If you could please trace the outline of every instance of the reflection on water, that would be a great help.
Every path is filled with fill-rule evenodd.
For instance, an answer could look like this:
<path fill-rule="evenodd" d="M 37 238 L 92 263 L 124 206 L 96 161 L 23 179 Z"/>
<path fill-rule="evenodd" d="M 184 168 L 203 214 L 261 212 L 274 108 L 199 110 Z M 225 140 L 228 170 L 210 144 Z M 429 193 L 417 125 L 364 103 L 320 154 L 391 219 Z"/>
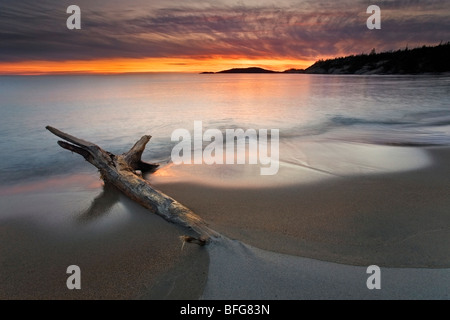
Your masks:
<path fill-rule="evenodd" d="M 289 157 L 285 156 L 284 160 L 279 162 L 279 170 L 277 174 L 272 176 L 264 176 L 260 174 L 260 165 L 233 165 L 223 164 L 205 165 L 178 165 L 170 164 L 162 167 L 152 175 L 146 175 L 146 179 L 155 185 L 167 183 L 196 183 L 222 187 L 256 188 L 303 184 L 328 179 L 358 175 L 365 175 L 407 171 L 424 167 L 430 164 L 431 160 L 426 151 L 420 148 L 410 148 L 342 142 L 321 142 L 303 141 L 298 148 L 294 145 L 286 145 L 282 148 L 287 149 L 291 148 Z M 283 143 L 288 144 L 293 142 L 287 141 Z"/>
<path fill-rule="evenodd" d="M 103 192 L 94 199 L 89 207 L 85 211 L 81 212 L 79 216 L 77 216 L 77 221 L 83 223 L 87 223 L 93 220 L 95 220 L 103 216 L 108 214 L 114 206 L 119 202 L 120 196 L 120 192 L 113 186 L 106 182 L 103 187 Z"/>

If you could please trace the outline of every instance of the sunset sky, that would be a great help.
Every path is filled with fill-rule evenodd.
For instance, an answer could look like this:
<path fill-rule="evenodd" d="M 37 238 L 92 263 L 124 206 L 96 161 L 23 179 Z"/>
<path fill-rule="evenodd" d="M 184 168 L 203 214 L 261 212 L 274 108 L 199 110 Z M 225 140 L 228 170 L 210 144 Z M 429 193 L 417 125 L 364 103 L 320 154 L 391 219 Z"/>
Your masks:
<path fill-rule="evenodd" d="M 155 72 L 186 72 L 217 71 L 233 67 L 256 66 L 279 70 L 308 67 L 318 59 L 369 52 L 375 47 L 377 52 L 424 45 L 436 45 L 450 40 L 450 1 L 418 0 L 345 0 L 341 1 L 321 0 L 255 0 L 237 1 L 219 0 L 211 1 L 189 0 L 69 0 L 39 0 L 0 0 L 0 74 Z M 75 4 L 81 8 L 82 30 L 68 30 L 66 26 L 67 6 Z M 367 15 L 366 10 L 371 3 L 381 7 L 381 30 L 368 30 L 366 26 Z"/>

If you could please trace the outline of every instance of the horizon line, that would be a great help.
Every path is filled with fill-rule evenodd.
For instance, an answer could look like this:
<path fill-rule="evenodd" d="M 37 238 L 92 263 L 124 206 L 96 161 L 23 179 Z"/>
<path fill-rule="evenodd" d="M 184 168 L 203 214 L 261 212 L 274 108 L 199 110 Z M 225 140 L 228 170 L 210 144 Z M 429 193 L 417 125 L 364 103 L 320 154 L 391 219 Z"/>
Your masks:
<path fill-rule="evenodd" d="M 219 72 L 233 69 L 248 68 L 260 68 L 281 73 L 290 69 L 305 70 L 320 61 L 329 60 L 361 55 L 366 55 L 369 53 L 347 54 L 348 55 L 331 57 L 325 56 L 317 57 L 313 60 L 304 60 L 295 58 L 267 57 L 252 58 L 235 56 L 227 57 L 222 56 L 167 58 L 169 57 L 153 58 L 109 58 L 85 60 L 63 60 L 59 61 L 51 60 L 36 60 L 5 62 L 0 62 L 0 76 L 15 76 L 66 75 L 111 75 L 172 73 L 173 74 L 220 73 Z M 377 54 L 408 50 L 419 49 L 425 47 L 436 47 L 443 44 L 442 40 L 439 45 L 433 46 L 419 46 L 409 49 L 409 48 L 377 52 Z"/>
<path fill-rule="evenodd" d="M 287 58 L 269 57 L 252 58 L 242 57 L 219 57 L 197 58 L 193 57 L 177 58 L 118 58 L 83 60 L 57 61 L 47 61 L 37 60 L 10 62 L 0 62 L 0 75 L 51 75 L 66 74 L 70 75 L 85 74 L 102 74 L 155 73 L 200 73 L 215 70 L 214 72 L 234 68 L 253 66 L 274 70 L 281 71 L 287 70 L 293 68 L 304 68 L 312 65 L 316 61 Z"/>

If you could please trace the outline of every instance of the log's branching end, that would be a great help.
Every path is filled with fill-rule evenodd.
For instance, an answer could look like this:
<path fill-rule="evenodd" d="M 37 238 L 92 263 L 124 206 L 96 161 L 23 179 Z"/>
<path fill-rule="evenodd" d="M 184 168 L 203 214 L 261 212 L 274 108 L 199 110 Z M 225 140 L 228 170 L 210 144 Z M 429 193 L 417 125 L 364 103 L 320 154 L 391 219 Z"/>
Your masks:
<path fill-rule="evenodd" d="M 153 172 L 160 166 L 157 164 L 147 163 L 141 160 L 144 151 L 147 144 L 152 137 L 149 135 L 143 135 L 140 140 L 136 142 L 132 148 L 127 152 L 123 154 L 123 158 L 130 168 L 144 172 Z"/>
<path fill-rule="evenodd" d="M 140 161 L 144 150 L 148 142 L 150 141 L 151 137 L 150 135 L 144 135 L 138 140 L 128 152 L 124 153 L 124 156 L 127 160 L 131 162 L 136 161 Z"/>

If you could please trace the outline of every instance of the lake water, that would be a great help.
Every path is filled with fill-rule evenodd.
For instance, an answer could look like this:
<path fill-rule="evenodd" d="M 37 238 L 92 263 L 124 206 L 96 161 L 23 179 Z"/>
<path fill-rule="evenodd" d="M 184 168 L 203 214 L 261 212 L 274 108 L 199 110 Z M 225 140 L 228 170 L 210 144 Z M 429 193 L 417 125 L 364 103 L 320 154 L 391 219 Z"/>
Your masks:
<path fill-rule="evenodd" d="M 2 191 L 32 181 L 41 181 L 75 174 L 92 173 L 92 167 L 56 145 L 57 138 L 44 129 L 47 124 L 95 143 L 113 153 L 121 153 L 129 149 L 140 136 L 150 133 L 153 137 L 144 156 L 145 160 L 170 164 L 170 154 L 175 143 L 169 138 L 175 129 L 184 128 L 192 132 L 196 121 L 202 121 L 204 130 L 214 128 L 224 131 L 228 129 L 279 129 L 280 135 L 279 160 L 282 167 L 297 166 L 319 172 L 340 175 L 401 170 L 427 165 L 430 160 L 417 145 L 448 145 L 450 141 L 450 76 L 353 76 L 266 74 L 199 75 L 195 74 L 144 74 L 146 75 L 14 76 L 0 76 L 0 149 L 0 171 Z M 193 176 L 203 176 L 216 181 L 228 181 L 231 185 L 237 181 L 251 180 L 251 176 L 258 175 L 259 165 L 249 171 L 237 166 L 217 166 L 195 167 Z M 280 181 L 292 174 L 288 171 L 280 171 L 280 177 L 268 177 L 267 181 Z M 179 169 L 169 165 L 172 175 Z M 164 171 L 158 177 L 163 180 Z M 300 175 L 295 181 L 303 180 Z"/>

